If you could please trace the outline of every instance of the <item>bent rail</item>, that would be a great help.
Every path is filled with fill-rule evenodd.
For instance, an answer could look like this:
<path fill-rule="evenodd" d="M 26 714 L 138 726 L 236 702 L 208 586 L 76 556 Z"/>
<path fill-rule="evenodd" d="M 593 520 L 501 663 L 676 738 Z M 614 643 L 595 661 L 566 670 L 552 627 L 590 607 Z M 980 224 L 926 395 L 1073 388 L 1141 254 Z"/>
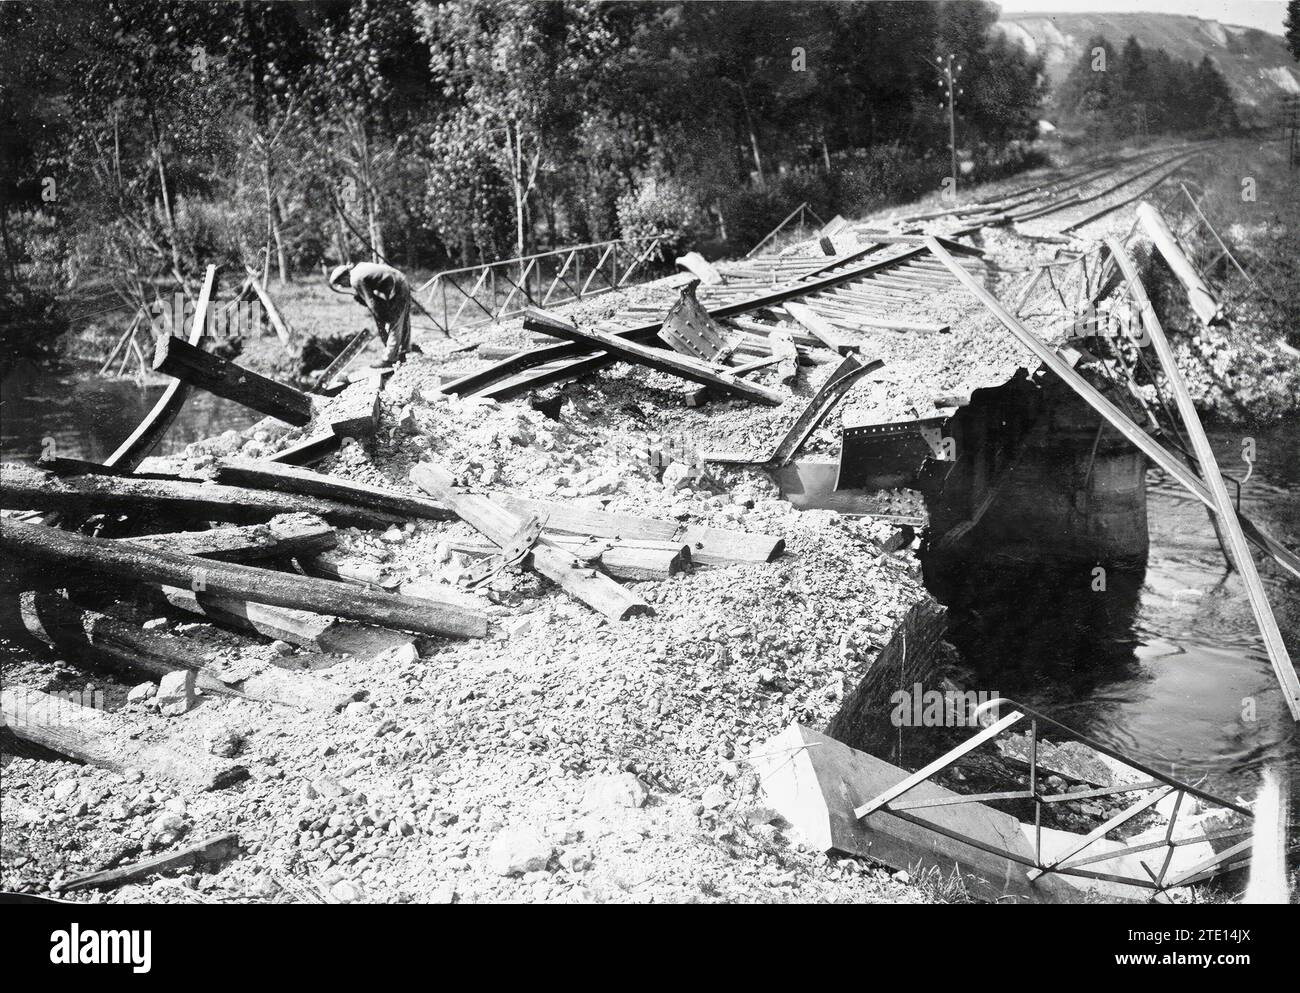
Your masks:
<path fill-rule="evenodd" d="M 154 449 L 173 422 L 193 388 L 180 380 L 174 380 L 167 387 L 153 408 L 130 435 L 105 461 L 104 465 L 130 472 L 135 470 L 143 459 Z M 190 345 L 199 346 L 204 335 L 207 323 L 207 313 L 215 293 L 217 267 L 210 264 L 206 270 L 204 281 L 195 308 L 190 333 L 186 340 Z"/>

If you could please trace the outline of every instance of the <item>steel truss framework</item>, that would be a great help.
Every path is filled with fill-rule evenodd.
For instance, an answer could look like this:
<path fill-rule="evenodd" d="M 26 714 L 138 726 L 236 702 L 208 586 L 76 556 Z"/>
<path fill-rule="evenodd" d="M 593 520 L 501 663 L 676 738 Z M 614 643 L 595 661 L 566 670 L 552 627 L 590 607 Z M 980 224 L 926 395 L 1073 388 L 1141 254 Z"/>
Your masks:
<path fill-rule="evenodd" d="M 662 238 L 654 236 L 588 244 L 480 265 L 441 271 L 419 287 L 436 326 L 443 331 L 489 323 L 520 314 L 529 307 L 544 307 L 609 292 L 626 286 L 636 273 L 660 255 Z"/>
<path fill-rule="evenodd" d="M 859 819 L 883 812 L 954 840 L 1027 867 L 1030 880 L 1052 873 L 1128 885 L 1150 891 L 1150 898 L 1167 897 L 1168 890 L 1203 882 L 1225 872 L 1245 866 L 1249 861 L 1252 813 L 1245 808 L 1146 766 L 1036 711 L 1003 697 L 985 703 L 974 711 L 975 718 L 1014 708 L 975 735 L 853 811 Z M 1027 721 L 1029 725 L 1028 740 L 1029 783 L 1026 789 L 908 800 L 908 793 L 950 767 L 963 757 Z M 1034 807 L 1034 853 L 1032 859 L 930 821 L 917 813 L 929 808 L 1006 800 L 1032 800 Z M 1120 762 L 1148 778 L 1135 783 L 1056 794 L 1043 794 L 1039 750 L 1040 730 L 1050 730 L 1054 740 L 1067 739 Z M 1042 850 L 1042 815 L 1044 806 L 1130 793 L 1146 794 L 1081 838 L 1056 857 L 1045 861 Z M 1112 832 L 1171 795 L 1175 798 L 1163 839 L 1096 853 L 1094 846 Z M 1244 821 L 1243 826 L 1175 838 L 1179 815 L 1187 796 L 1239 815 Z M 1147 878 L 1085 868 L 1148 851 L 1164 852 L 1158 869 L 1139 859 Z M 1176 875 L 1169 871 L 1175 853 L 1179 847 L 1208 842 L 1232 842 L 1226 847 Z"/>

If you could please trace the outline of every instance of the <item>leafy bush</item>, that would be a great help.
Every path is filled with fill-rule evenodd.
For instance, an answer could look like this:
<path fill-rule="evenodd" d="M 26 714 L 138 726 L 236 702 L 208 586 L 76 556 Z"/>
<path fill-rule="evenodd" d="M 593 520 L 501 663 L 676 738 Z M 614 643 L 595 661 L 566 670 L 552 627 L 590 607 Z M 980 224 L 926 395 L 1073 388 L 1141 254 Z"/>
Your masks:
<path fill-rule="evenodd" d="M 634 190 L 619 197 L 617 204 L 617 213 L 620 232 L 625 239 L 659 235 L 663 237 L 666 252 L 685 252 L 708 235 L 709 226 L 707 214 L 695 193 L 684 184 L 674 179 L 662 179 L 651 177 Z"/>

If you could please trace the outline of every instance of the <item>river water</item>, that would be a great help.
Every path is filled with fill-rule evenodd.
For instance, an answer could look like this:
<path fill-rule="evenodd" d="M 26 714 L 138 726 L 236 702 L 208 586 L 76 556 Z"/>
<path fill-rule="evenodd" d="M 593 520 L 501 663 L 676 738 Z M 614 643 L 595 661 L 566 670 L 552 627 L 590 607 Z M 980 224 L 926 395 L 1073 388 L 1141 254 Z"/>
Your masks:
<path fill-rule="evenodd" d="M 33 461 L 40 455 L 46 439 L 51 439 L 59 456 L 101 461 L 115 450 L 152 407 L 165 388 L 165 383 L 141 387 L 131 380 L 99 377 L 93 367 L 66 366 L 57 370 L 26 363 L 12 369 L 0 384 L 0 453 L 6 461 Z M 194 390 L 154 455 L 174 453 L 188 444 L 232 428 L 241 430 L 261 417 L 243 406 Z"/>
<path fill-rule="evenodd" d="M 1300 738 L 1287 715 L 1239 578 L 1225 572 L 1222 554 L 1203 506 L 1157 470 L 1150 471 L 1151 551 L 1144 576 L 1115 578 L 1105 607 L 1039 573 L 1015 576 L 961 613 L 952 634 L 979 687 L 1000 692 L 1154 765 L 1229 796 L 1251 796 L 1259 769 L 1276 760 L 1290 767 L 1292 796 L 1300 795 Z M 130 381 L 106 379 L 75 369 L 52 372 L 28 367 L 13 371 L 0 386 L 0 452 L 6 460 L 34 461 L 45 438 L 53 438 L 59 455 L 99 460 L 105 458 L 151 408 L 163 386 L 140 388 Z M 1258 431 L 1216 430 L 1210 433 L 1221 464 L 1231 474 L 1243 476 L 1242 438 L 1253 435 L 1257 459 L 1243 494 L 1241 507 L 1265 529 L 1294 548 L 1300 545 L 1300 423 Z M 258 415 L 197 390 L 190 398 L 159 450 L 165 455 L 199 439 L 251 424 Z M 1300 659 L 1300 582 L 1267 563 L 1260 570 L 1292 656 Z"/>

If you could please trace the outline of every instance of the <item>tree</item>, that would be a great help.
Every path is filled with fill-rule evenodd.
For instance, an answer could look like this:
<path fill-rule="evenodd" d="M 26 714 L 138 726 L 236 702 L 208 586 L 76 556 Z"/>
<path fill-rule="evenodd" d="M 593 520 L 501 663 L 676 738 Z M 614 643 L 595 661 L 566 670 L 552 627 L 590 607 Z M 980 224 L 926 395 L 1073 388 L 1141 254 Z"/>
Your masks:
<path fill-rule="evenodd" d="M 1300 62 L 1300 0 L 1288 0 L 1285 24 L 1285 35 L 1289 49 L 1296 61 Z"/>

